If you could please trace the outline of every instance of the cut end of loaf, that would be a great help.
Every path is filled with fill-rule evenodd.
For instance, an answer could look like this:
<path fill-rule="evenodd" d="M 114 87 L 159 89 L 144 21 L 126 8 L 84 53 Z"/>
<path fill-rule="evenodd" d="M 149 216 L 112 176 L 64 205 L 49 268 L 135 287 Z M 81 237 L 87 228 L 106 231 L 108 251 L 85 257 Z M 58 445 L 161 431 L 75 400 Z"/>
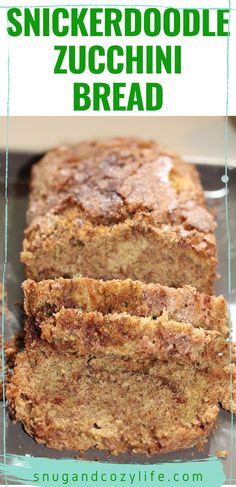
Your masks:
<path fill-rule="evenodd" d="M 57 449 L 70 449 L 84 451 L 90 448 L 107 449 L 115 454 L 129 450 L 136 452 L 152 454 L 163 453 L 202 444 L 214 426 L 218 413 L 217 399 L 208 374 L 198 371 L 193 367 L 186 368 L 176 364 L 147 359 L 120 358 L 111 356 L 95 357 L 88 356 L 80 357 L 70 354 L 59 354 L 48 345 L 35 343 L 30 350 L 19 355 L 13 378 L 7 394 L 10 410 L 15 419 L 22 422 L 27 432 L 49 447 Z M 50 369 L 50 382 L 47 378 Z"/>

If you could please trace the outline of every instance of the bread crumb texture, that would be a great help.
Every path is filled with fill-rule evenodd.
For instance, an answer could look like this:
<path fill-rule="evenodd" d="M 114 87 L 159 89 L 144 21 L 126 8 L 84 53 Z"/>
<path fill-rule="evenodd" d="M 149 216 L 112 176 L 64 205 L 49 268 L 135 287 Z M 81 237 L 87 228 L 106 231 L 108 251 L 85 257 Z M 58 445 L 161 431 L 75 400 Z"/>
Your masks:
<path fill-rule="evenodd" d="M 22 422 L 27 432 L 39 442 L 56 449 L 71 449 L 84 451 L 91 447 L 110 450 L 114 454 L 128 450 L 150 454 L 167 452 L 204 444 L 207 436 L 214 426 L 218 413 L 217 397 L 210 375 L 192 366 L 185 367 L 175 363 L 163 362 L 151 358 L 106 356 L 79 356 L 75 354 L 55 351 L 49 344 L 35 341 L 28 350 L 18 355 L 14 375 L 7 394 L 10 410 L 15 419 Z"/>

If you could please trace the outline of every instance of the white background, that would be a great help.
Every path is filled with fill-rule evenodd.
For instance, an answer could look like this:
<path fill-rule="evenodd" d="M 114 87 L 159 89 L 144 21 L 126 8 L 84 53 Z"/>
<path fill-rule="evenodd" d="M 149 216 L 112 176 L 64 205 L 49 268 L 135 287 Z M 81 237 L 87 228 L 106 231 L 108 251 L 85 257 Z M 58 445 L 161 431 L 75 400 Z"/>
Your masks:
<path fill-rule="evenodd" d="M 101 81 L 107 83 L 122 82 L 130 83 L 138 81 L 144 87 L 146 82 L 158 82 L 162 84 L 164 96 L 162 110 L 155 112 L 145 112 L 150 115 L 226 115 L 227 67 L 227 37 L 203 37 L 199 35 L 195 37 L 168 37 L 161 35 L 156 38 L 144 36 L 129 38 L 117 38 L 94 37 L 92 38 L 49 37 L 12 37 L 7 35 L 6 10 L 3 5 L 32 6 L 64 5 L 68 4 L 78 6 L 78 2 L 74 0 L 28 0 L 4 0 L 0 0 L 0 55 L 1 59 L 0 82 L 0 115 L 7 115 L 7 95 L 9 87 L 9 115 L 94 115 L 102 114 L 110 116 L 112 112 L 73 111 L 73 82 L 80 82 L 92 83 Z M 79 76 L 71 74 L 53 75 L 55 60 L 54 44 L 70 44 L 75 45 L 80 42 L 89 45 L 98 44 L 106 46 L 113 44 L 125 44 L 135 43 L 142 45 L 155 43 L 160 45 L 173 44 L 182 45 L 182 74 L 143 75 L 111 75 L 107 73 L 100 75 L 92 75 L 88 73 Z M 231 35 L 229 41 L 230 48 L 229 53 L 230 62 L 229 77 L 229 98 L 228 115 L 236 114 L 236 0 L 232 0 L 231 5 Z M 173 1 L 164 0 L 149 2 L 142 1 L 145 6 L 154 5 L 162 10 L 161 5 L 166 8 L 170 6 L 178 8 L 229 8 L 229 0 L 208 0 L 207 2 L 183 0 Z M 145 113 L 135 110 L 131 112 L 115 112 L 115 115 L 141 115 Z M 137 6 L 142 4 L 138 1 L 123 1 L 122 5 Z M 97 0 L 96 5 L 101 7 L 106 4 Z M 82 5 L 89 5 L 89 1 L 81 0 Z M 107 2 L 107 6 L 116 4 Z M 212 11 L 213 19 L 216 11 Z M 9 72 L 8 69 L 8 55 L 9 57 Z"/>

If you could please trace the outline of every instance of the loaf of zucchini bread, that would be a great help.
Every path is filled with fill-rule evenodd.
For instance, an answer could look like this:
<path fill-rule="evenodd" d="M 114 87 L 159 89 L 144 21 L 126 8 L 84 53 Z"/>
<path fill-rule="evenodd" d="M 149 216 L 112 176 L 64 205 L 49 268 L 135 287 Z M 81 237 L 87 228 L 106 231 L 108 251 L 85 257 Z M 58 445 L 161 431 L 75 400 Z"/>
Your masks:
<path fill-rule="evenodd" d="M 122 279 L 129 278 L 146 282 L 158 282 L 164 285 L 178 287 L 188 284 L 194 286 L 200 291 L 211 294 L 216 273 L 217 258 L 214 233 L 215 223 L 212 215 L 207 208 L 197 170 L 189 164 L 185 163 L 176 155 L 162 148 L 158 143 L 135 138 L 116 138 L 95 142 L 85 142 L 73 147 L 63 146 L 51 151 L 33 167 L 27 228 L 21 257 L 26 267 L 27 277 L 37 280 L 59 277 L 71 277 L 77 274 L 98 279 Z"/>
<path fill-rule="evenodd" d="M 19 354 L 11 383 L 8 387 L 7 396 L 11 413 L 15 419 L 22 422 L 27 432 L 40 442 L 57 449 L 73 449 L 83 451 L 89 448 L 108 449 L 115 454 L 126 450 L 154 454 L 203 445 L 215 424 L 219 410 L 218 403 L 225 400 L 227 382 L 224 356 L 228 325 L 227 307 L 224 299 L 202 295 L 192 288 L 173 289 L 157 284 L 146 284 L 136 281 L 106 281 L 77 277 L 72 279 L 59 279 L 36 282 L 27 280 L 23 285 L 27 318 L 25 351 Z"/>

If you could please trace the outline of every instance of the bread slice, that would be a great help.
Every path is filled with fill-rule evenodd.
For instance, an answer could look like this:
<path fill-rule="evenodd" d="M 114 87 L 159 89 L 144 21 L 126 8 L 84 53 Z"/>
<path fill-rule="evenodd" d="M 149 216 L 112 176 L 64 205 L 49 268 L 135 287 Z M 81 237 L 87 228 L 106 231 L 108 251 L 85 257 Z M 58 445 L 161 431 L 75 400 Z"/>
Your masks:
<path fill-rule="evenodd" d="M 217 420 L 218 410 L 216 389 L 212 385 L 212 377 L 205 371 L 193 365 L 182 365 L 172 362 L 165 362 L 140 355 L 136 357 L 107 354 L 95 356 L 91 354 L 81 356 L 64 350 L 60 353 L 46 342 L 35 340 L 29 349 L 18 355 L 13 377 L 6 393 L 11 413 L 15 419 L 22 422 L 27 432 L 39 442 L 56 449 L 70 449 L 84 451 L 90 448 L 107 449 L 115 454 L 129 450 L 136 452 L 151 454 L 164 453 L 194 446 L 202 446 Z"/>
<path fill-rule="evenodd" d="M 34 320 L 27 320 L 27 336 L 26 343 L 30 347 L 36 331 L 40 337 L 53 345 L 59 354 L 64 350 L 72 351 L 80 355 L 88 354 L 105 355 L 109 354 L 126 357 L 153 356 L 157 359 L 164 361 L 171 360 L 180 363 L 196 363 L 202 367 L 208 367 L 218 359 L 219 353 L 225 349 L 225 341 L 220 333 L 216 331 L 209 331 L 194 327 L 190 324 L 176 322 L 172 320 L 168 320 L 165 315 L 154 320 L 150 318 L 141 318 L 125 313 L 121 314 L 117 313 L 106 315 L 96 312 L 85 313 L 79 310 L 62 308 L 61 310 L 49 317 L 43 317 L 39 314 Z"/>
<path fill-rule="evenodd" d="M 59 310 L 63 307 L 80 309 L 87 312 L 97 311 L 103 314 L 118 313 L 127 313 L 133 316 L 158 318 L 164 314 L 168 320 L 191 324 L 195 327 L 218 331 L 225 336 L 228 334 L 228 311 L 227 304 L 223 296 L 213 297 L 200 293 L 188 285 L 178 289 L 166 287 L 159 284 L 147 284 L 129 279 L 123 281 L 119 280 L 106 281 L 87 278 L 77 276 L 71 279 L 60 278 L 53 280 L 45 280 L 38 282 L 27 280 L 23 284 L 25 311 L 29 317 L 34 317 L 40 312 L 48 315 Z"/>
<path fill-rule="evenodd" d="M 27 277 L 37 280 L 58 277 L 71 277 L 76 274 L 99 279 L 124 279 L 128 277 L 145 282 L 159 282 L 164 285 L 180 287 L 186 284 L 192 285 L 200 291 L 211 294 L 216 274 L 217 259 L 214 232 L 215 224 L 213 216 L 207 209 L 198 173 L 194 167 L 181 161 L 179 157 L 161 147 L 158 143 L 135 138 L 115 138 L 97 142 L 85 142 L 73 147 L 63 146 L 51 151 L 33 168 L 32 175 L 28 222 L 21 258 L 26 266 Z"/>
<path fill-rule="evenodd" d="M 138 281 L 106 281 L 77 277 L 70 279 L 58 279 L 39 282 L 27 280 L 23 285 L 27 318 L 25 351 L 18 356 L 12 379 L 7 391 L 7 397 L 12 417 L 23 424 L 27 432 L 37 440 L 52 448 L 84 451 L 90 448 L 107 449 L 115 454 L 129 450 L 140 453 L 157 454 L 203 445 L 215 424 L 219 410 L 218 403 L 225 395 L 226 382 L 224 369 L 228 326 L 227 305 L 222 297 L 216 298 L 200 294 L 194 289 L 188 286 L 181 289 L 172 289 L 156 284 L 144 284 Z"/>

